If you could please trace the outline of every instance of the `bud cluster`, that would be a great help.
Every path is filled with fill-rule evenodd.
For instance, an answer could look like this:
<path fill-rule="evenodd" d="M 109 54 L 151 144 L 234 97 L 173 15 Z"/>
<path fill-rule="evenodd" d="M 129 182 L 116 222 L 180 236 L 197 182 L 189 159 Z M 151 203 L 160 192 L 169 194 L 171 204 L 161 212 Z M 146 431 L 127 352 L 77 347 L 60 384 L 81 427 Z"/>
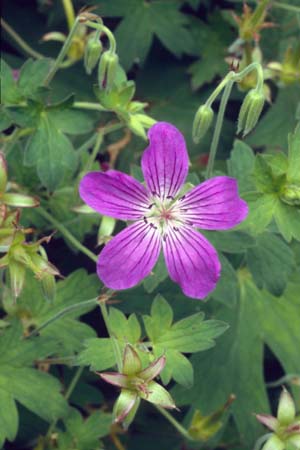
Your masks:
<path fill-rule="evenodd" d="M 26 235 L 33 231 L 30 229 L 25 229 L 19 226 L 21 212 L 20 208 L 33 207 L 39 206 L 39 201 L 37 198 L 17 192 L 10 192 L 11 188 L 19 189 L 19 186 L 8 181 L 7 166 L 4 156 L 0 151 L 0 252 L 5 254 L 0 259 L 0 268 L 8 268 L 12 292 L 15 299 L 20 295 L 25 281 L 26 270 L 30 269 L 41 282 L 45 297 L 51 301 L 55 293 L 55 276 L 59 275 L 59 270 L 49 262 L 45 251 L 41 245 L 43 241 L 49 241 L 48 237 L 39 240 L 31 243 L 26 242 Z"/>

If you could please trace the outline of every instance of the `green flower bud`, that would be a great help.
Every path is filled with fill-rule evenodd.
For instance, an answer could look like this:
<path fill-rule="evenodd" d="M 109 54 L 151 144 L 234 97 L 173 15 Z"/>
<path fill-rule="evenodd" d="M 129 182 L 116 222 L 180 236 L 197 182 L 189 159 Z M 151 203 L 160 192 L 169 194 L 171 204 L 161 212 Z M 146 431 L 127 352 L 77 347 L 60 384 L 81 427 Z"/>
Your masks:
<path fill-rule="evenodd" d="M 280 396 L 277 414 L 277 418 L 279 421 L 281 425 L 290 425 L 293 421 L 295 418 L 295 405 L 292 397 L 288 391 L 287 389 L 283 388 L 283 390 Z"/>
<path fill-rule="evenodd" d="M 238 119 L 238 133 L 243 132 L 243 136 L 247 135 L 255 126 L 261 114 L 264 105 L 265 99 L 264 93 L 255 89 L 251 89 L 248 93 L 245 98 L 241 107 Z"/>
<path fill-rule="evenodd" d="M 85 47 L 84 58 L 84 66 L 87 73 L 87 74 L 91 74 L 93 69 L 94 69 L 97 64 L 101 54 L 102 50 L 102 46 L 101 41 L 93 36 L 88 41 Z"/>
<path fill-rule="evenodd" d="M 205 104 L 200 106 L 196 114 L 194 119 L 192 132 L 193 140 L 195 143 L 199 143 L 202 138 L 203 138 L 210 127 L 213 120 L 214 113 L 211 107 Z"/>
<path fill-rule="evenodd" d="M 289 184 L 284 187 L 280 196 L 281 200 L 289 205 L 294 206 L 299 206 L 300 204 L 300 186 L 295 184 Z"/>
<path fill-rule="evenodd" d="M 116 53 L 112 53 L 108 50 L 103 53 L 100 59 L 98 70 L 98 80 L 99 88 L 101 89 L 105 88 L 107 90 L 111 90 L 112 86 L 115 79 L 118 63 L 118 57 Z"/>
<path fill-rule="evenodd" d="M 114 418 L 116 423 L 121 423 L 126 429 L 134 419 L 136 413 L 140 403 L 140 399 L 136 392 L 125 389 L 123 389 L 120 394 L 114 406 L 113 413 Z"/>
<path fill-rule="evenodd" d="M 267 441 L 263 447 L 262 450 L 285 450 L 285 445 L 279 438 L 279 437 L 274 434 L 267 440 Z"/>

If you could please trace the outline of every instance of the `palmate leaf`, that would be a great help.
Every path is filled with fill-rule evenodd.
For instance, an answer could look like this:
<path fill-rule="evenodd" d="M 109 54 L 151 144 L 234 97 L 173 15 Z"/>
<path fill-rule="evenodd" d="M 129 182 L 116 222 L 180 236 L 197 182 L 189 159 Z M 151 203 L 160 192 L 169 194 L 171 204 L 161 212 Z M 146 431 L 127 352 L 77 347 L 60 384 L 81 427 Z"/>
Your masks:
<path fill-rule="evenodd" d="M 64 432 L 57 430 L 57 448 L 60 450 L 98 450 L 101 444 L 99 439 L 109 434 L 112 422 L 112 415 L 101 411 L 95 411 L 86 419 L 83 418 L 77 409 L 71 409 L 69 415 L 64 421 L 66 431 Z"/>
<path fill-rule="evenodd" d="M 121 64 L 127 71 L 135 61 L 144 62 L 151 47 L 154 36 L 156 36 L 168 50 L 178 57 L 185 53 L 189 53 L 193 51 L 194 44 L 190 33 L 186 26 L 188 25 L 188 20 L 186 16 L 179 11 L 180 3 L 175 0 L 157 0 L 150 2 L 142 2 L 139 0 L 131 0 L 125 3 L 122 1 L 110 2 L 110 0 L 96 0 L 99 5 L 99 12 L 101 16 L 116 17 L 123 17 L 115 32 Z M 134 30 L 134 39 L 132 36 L 132 30 Z"/>
<path fill-rule="evenodd" d="M 17 302 L 14 307 L 7 303 L 3 304 L 10 316 L 22 317 L 25 315 L 27 319 L 24 323 L 29 327 L 38 327 L 67 307 L 98 296 L 100 284 L 97 277 L 93 275 L 88 275 L 82 268 L 73 273 L 64 280 L 57 283 L 57 290 L 55 299 L 52 303 L 48 303 L 43 296 L 39 282 L 28 273 L 24 288 Z M 95 337 L 95 332 L 91 327 L 76 319 L 83 315 L 95 307 L 93 305 L 87 307 L 79 308 L 55 321 L 51 323 L 40 331 L 41 335 L 51 340 L 55 340 L 58 346 L 55 352 L 61 356 L 70 356 L 73 352 L 78 352 L 82 345 L 84 339 Z"/>
<path fill-rule="evenodd" d="M 300 323 L 299 313 L 300 299 L 298 294 L 300 286 L 299 280 L 290 284 L 282 297 L 278 298 L 265 291 L 259 290 L 247 274 L 242 282 L 239 307 L 231 310 L 227 308 L 220 310 L 217 316 L 227 321 L 230 326 L 229 330 L 215 348 L 206 353 L 196 354 L 191 360 L 197 375 L 193 389 L 189 390 L 183 390 L 177 387 L 173 393 L 178 404 L 190 404 L 201 411 L 204 415 L 211 413 L 223 405 L 231 394 L 236 394 L 236 399 L 233 405 L 233 416 L 240 435 L 243 450 L 252 450 L 254 442 L 263 431 L 253 415 L 253 411 L 268 413 L 269 408 L 263 376 L 263 356 L 264 342 L 268 345 L 280 361 L 287 373 L 298 373 L 300 369 L 300 362 L 298 352 L 300 345 L 300 339 L 299 335 Z"/>
<path fill-rule="evenodd" d="M 64 416 L 67 413 L 68 407 L 67 403 L 60 393 L 61 385 L 55 378 L 48 374 L 37 370 L 33 366 L 36 359 L 43 358 L 51 354 L 55 351 L 56 343 L 50 338 L 38 337 L 24 340 L 22 326 L 20 322 L 15 319 L 0 337 L 0 446 L 2 447 L 5 439 L 13 441 L 16 435 L 18 428 L 18 413 L 16 407 L 16 400 L 24 406 L 45 420 L 49 422 Z"/>
<path fill-rule="evenodd" d="M 192 353 L 202 351 L 212 347 L 215 345 L 214 339 L 222 334 L 227 328 L 227 324 L 221 321 L 211 320 L 204 321 L 204 313 L 198 313 L 187 317 L 173 324 L 173 313 L 171 308 L 167 302 L 162 296 L 158 295 L 153 302 L 150 316 L 143 316 L 146 331 L 150 341 L 155 356 L 158 357 L 165 353 L 166 357 L 166 365 L 161 374 L 162 381 L 167 384 L 173 377 L 175 381 L 189 387 L 193 382 L 193 369 L 189 361 L 182 353 Z"/>

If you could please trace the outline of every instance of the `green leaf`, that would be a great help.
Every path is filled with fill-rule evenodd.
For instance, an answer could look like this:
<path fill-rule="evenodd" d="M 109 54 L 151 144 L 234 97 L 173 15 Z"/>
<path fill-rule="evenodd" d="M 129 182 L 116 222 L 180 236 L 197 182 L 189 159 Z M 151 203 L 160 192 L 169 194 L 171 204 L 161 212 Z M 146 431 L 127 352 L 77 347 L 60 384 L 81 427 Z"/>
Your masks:
<path fill-rule="evenodd" d="M 273 194 L 266 194 L 261 196 L 255 201 L 248 202 L 249 212 L 247 217 L 243 224 L 238 227 L 241 229 L 249 229 L 251 233 L 255 235 L 259 234 L 265 230 L 270 223 L 272 219 L 274 213 L 278 202 L 277 196 Z"/>
<path fill-rule="evenodd" d="M 143 316 L 146 331 L 148 336 L 151 341 L 151 345 L 156 358 L 166 353 L 166 365 L 161 375 L 164 382 L 168 383 L 175 372 L 176 381 L 186 383 L 188 386 L 192 381 L 191 367 L 189 363 L 183 359 L 181 353 L 192 353 L 204 350 L 214 346 L 214 339 L 224 332 L 227 328 L 227 324 L 220 321 L 210 320 L 204 321 L 204 313 L 198 313 L 187 317 L 177 322 L 172 325 L 173 315 L 172 310 L 164 298 L 158 295 L 154 301 L 151 310 L 151 316 Z M 177 364 L 178 362 L 183 371 L 182 376 L 180 376 Z"/>
<path fill-rule="evenodd" d="M 157 36 L 166 48 L 178 57 L 187 52 L 191 52 L 194 45 L 192 38 L 187 28 L 188 20 L 186 16 L 179 11 L 180 4 L 175 0 L 157 0 L 150 3 L 137 0 L 132 0 L 126 3 L 126 7 L 118 2 L 112 6 L 106 1 L 101 4 L 101 15 L 114 16 L 125 16 L 115 31 L 120 60 L 126 71 L 130 68 L 134 61 L 144 62 L 150 49 L 154 36 Z M 135 35 L 133 40 L 130 32 L 131 30 L 135 30 Z"/>
<path fill-rule="evenodd" d="M 300 221 L 300 213 L 299 209 L 294 206 L 290 206 L 278 200 L 274 212 L 274 217 L 278 228 L 280 232 L 286 241 L 289 242 L 294 238 L 300 241 L 300 229 L 299 225 Z"/>
<path fill-rule="evenodd" d="M 20 322 L 13 321 L 0 337 L 0 389 L 1 411 L 4 411 L 5 415 L 0 413 L 0 443 L 6 438 L 12 441 L 16 434 L 18 426 L 18 415 L 15 403 L 17 401 L 30 410 L 47 421 L 50 422 L 64 416 L 68 408 L 67 403 L 60 393 L 61 387 L 59 381 L 50 375 L 39 371 L 33 368 L 36 360 L 48 356 L 56 350 L 52 340 L 41 337 L 24 340 L 22 333 L 22 326 Z"/>
<path fill-rule="evenodd" d="M 229 175 L 237 179 L 238 181 L 239 192 L 242 193 L 254 190 L 253 175 L 254 168 L 255 158 L 254 154 L 252 150 L 248 145 L 241 141 L 235 140 L 233 148 L 230 155 L 230 158 L 227 162 L 228 171 Z"/>
<path fill-rule="evenodd" d="M 149 276 L 143 281 L 143 285 L 146 291 L 146 292 L 151 293 L 159 286 L 159 284 L 167 278 L 168 274 L 164 260 L 162 253 L 159 258 L 157 263 Z"/>
<path fill-rule="evenodd" d="M 18 429 L 19 424 L 18 415 L 16 404 L 12 395 L 4 389 L 0 387 L 0 402 L 1 406 L 0 413 L 0 445 L 2 449 L 2 447 L 6 438 L 11 442 L 15 439 Z"/>
<path fill-rule="evenodd" d="M 256 186 L 259 191 L 265 193 L 271 193 L 275 191 L 275 186 L 273 176 L 272 168 L 268 163 L 265 155 L 258 154 L 256 157 L 255 162 L 254 177 Z"/>
<path fill-rule="evenodd" d="M 300 183 L 300 127 L 299 123 L 294 134 L 290 134 L 289 137 L 288 163 L 287 180 L 292 183 Z"/>
<path fill-rule="evenodd" d="M 294 260 L 293 253 L 287 244 L 274 234 L 268 233 L 264 233 L 257 237 L 257 245 L 249 249 L 247 253 L 247 263 L 257 287 L 261 289 L 265 287 L 267 289 L 273 294 L 278 296 L 282 294 L 286 286 L 294 265 Z"/>
<path fill-rule="evenodd" d="M 255 239 L 247 233 L 242 231 L 205 231 L 201 230 L 201 233 L 207 237 L 207 238 L 217 250 L 228 253 L 242 253 L 246 251 L 250 247 L 255 246 Z"/>
<path fill-rule="evenodd" d="M 18 317 L 25 313 L 30 318 L 27 323 L 27 327 L 38 327 L 45 323 L 61 311 L 68 307 L 86 300 L 97 297 L 100 285 L 98 278 L 94 275 L 88 275 L 83 269 L 79 269 L 62 281 L 59 281 L 56 286 L 56 296 L 54 300 L 50 305 L 45 299 L 42 293 L 40 283 L 31 274 L 27 274 L 24 288 L 18 301 L 13 308 L 7 304 L 4 305 L 11 316 Z M 84 340 L 95 336 L 95 332 L 91 327 L 84 323 L 77 320 L 77 318 L 96 307 L 96 304 L 79 308 L 49 324 L 39 332 L 46 339 L 54 340 L 59 346 L 59 356 L 69 355 L 81 349 Z"/>
<path fill-rule="evenodd" d="M 77 111 L 69 109 L 49 109 L 47 114 L 54 126 L 59 130 L 64 133 L 73 135 L 77 135 L 87 133 L 93 130 L 94 126 L 94 121 L 92 117 L 88 114 L 81 111 Z"/>
<path fill-rule="evenodd" d="M 19 102 L 22 98 L 21 94 L 13 77 L 12 69 L 8 65 L 2 58 L 1 61 L 1 103 L 6 104 L 15 104 Z"/>
<path fill-rule="evenodd" d="M 141 335 L 141 328 L 137 318 L 135 314 L 131 314 L 128 319 L 126 317 L 121 311 L 115 308 L 109 308 L 109 323 L 111 332 L 118 340 L 123 341 L 130 344 L 134 344 L 140 339 Z"/>
<path fill-rule="evenodd" d="M 109 434 L 112 422 L 112 415 L 101 411 L 94 411 L 86 420 L 81 416 L 80 412 L 73 408 L 72 407 L 70 414 L 64 421 L 66 431 L 62 432 L 58 429 L 58 449 L 63 450 L 67 448 L 70 450 L 98 450 L 100 445 L 99 439 Z"/>
<path fill-rule="evenodd" d="M 116 359 L 112 342 L 110 338 L 92 338 L 86 340 L 84 344 L 86 348 L 78 355 L 77 362 L 80 365 L 85 365 L 90 366 L 91 371 L 101 371 L 113 367 L 116 363 Z"/>
<path fill-rule="evenodd" d="M 249 144 L 256 147 L 263 146 L 270 148 L 276 148 L 280 147 L 283 149 L 287 148 L 288 144 L 287 139 L 288 133 L 294 130 L 296 123 L 295 115 L 300 93 L 300 90 L 298 86 L 291 86 L 279 90 L 278 96 L 272 106 L 259 122 L 257 126 L 249 138 L 245 139 Z"/>
<path fill-rule="evenodd" d="M 235 271 L 230 263 L 227 258 L 223 255 L 219 253 L 219 257 L 221 264 L 221 276 L 214 291 L 211 294 L 212 297 L 222 303 L 223 303 L 229 307 L 234 307 L 236 304 L 238 296 L 238 280 Z"/>
<path fill-rule="evenodd" d="M 48 74 L 50 67 L 51 60 L 45 58 L 36 60 L 28 59 L 21 68 L 19 77 L 18 82 L 18 86 L 22 95 L 26 98 L 35 96 L 37 92 L 39 87 L 42 86 Z"/>
<path fill-rule="evenodd" d="M 190 66 L 188 71 L 192 76 L 192 85 L 193 89 L 197 89 L 205 83 L 212 81 L 217 75 L 225 75 L 228 70 L 228 66 L 225 61 L 226 48 L 232 41 L 233 36 L 226 22 L 222 19 L 220 15 L 216 15 L 211 17 L 208 25 L 197 19 L 191 19 L 192 34 L 195 47 L 196 47 L 194 52 L 202 58 L 195 62 Z"/>
<path fill-rule="evenodd" d="M 26 166 L 36 166 L 38 175 L 42 183 L 51 191 L 55 190 L 60 183 L 67 172 L 72 172 L 76 167 L 77 158 L 70 140 L 56 126 L 51 119 L 46 113 L 42 113 L 40 117 L 39 123 L 37 128 L 28 141 L 25 149 L 24 162 Z"/>

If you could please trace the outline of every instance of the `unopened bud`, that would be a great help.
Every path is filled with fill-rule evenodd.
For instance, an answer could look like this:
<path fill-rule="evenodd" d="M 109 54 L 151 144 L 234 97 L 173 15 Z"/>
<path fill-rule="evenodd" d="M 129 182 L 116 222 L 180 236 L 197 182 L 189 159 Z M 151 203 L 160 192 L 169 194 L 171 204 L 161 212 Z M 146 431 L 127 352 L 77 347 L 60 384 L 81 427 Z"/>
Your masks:
<path fill-rule="evenodd" d="M 264 105 L 265 99 L 264 93 L 255 89 L 251 89 L 248 93 L 245 98 L 241 107 L 238 119 L 238 133 L 243 132 L 243 136 L 247 135 L 255 126 L 261 114 Z"/>
<path fill-rule="evenodd" d="M 84 58 L 84 66 L 87 73 L 87 74 L 91 74 L 93 69 L 96 67 L 102 51 L 102 46 L 101 41 L 94 36 L 88 40 L 88 41 L 85 47 Z"/>
<path fill-rule="evenodd" d="M 45 272 L 41 278 L 41 285 L 44 296 L 47 301 L 52 302 L 53 302 L 56 292 L 56 284 L 54 275 Z"/>
<path fill-rule="evenodd" d="M 195 143 L 199 143 L 200 141 L 204 136 L 210 127 L 213 119 L 214 114 L 212 108 L 205 104 L 201 105 L 196 114 L 194 119 L 192 132 L 193 140 Z"/>
<path fill-rule="evenodd" d="M 292 423 L 295 418 L 295 405 L 293 399 L 291 395 L 286 388 L 283 388 L 283 390 L 280 396 L 277 414 L 277 418 L 279 421 L 281 425 L 288 425 Z"/>
<path fill-rule="evenodd" d="M 20 263 L 16 261 L 11 260 L 9 263 L 9 268 L 10 280 L 11 288 L 14 298 L 17 298 L 20 294 L 23 288 L 25 280 L 25 267 Z"/>
<path fill-rule="evenodd" d="M 106 88 L 104 89 L 110 90 L 112 86 L 115 79 L 118 63 L 118 58 L 117 54 L 113 53 L 108 50 L 103 53 L 100 59 L 100 62 L 98 68 L 98 80 L 99 88 L 101 89 Z"/>
<path fill-rule="evenodd" d="M 294 206 L 299 206 L 300 204 L 300 186 L 295 184 L 290 184 L 285 186 L 280 196 L 281 200 L 289 205 Z"/>
<path fill-rule="evenodd" d="M 285 445 L 277 435 L 273 434 L 267 441 L 263 447 L 262 450 L 285 450 Z"/>
<path fill-rule="evenodd" d="M 5 192 L 6 185 L 7 183 L 7 165 L 4 156 L 2 152 L 0 152 L 0 194 Z"/>

